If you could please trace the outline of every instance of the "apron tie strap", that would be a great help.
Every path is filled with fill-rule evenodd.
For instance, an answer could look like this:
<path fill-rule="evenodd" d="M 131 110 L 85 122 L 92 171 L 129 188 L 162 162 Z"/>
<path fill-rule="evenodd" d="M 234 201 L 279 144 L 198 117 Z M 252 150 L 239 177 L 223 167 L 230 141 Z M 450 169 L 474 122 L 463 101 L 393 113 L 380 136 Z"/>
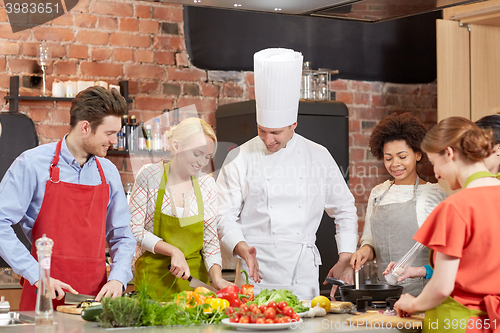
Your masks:
<path fill-rule="evenodd" d="M 463 187 L 464 188 L 466 188 L 469 183 L 480 178 L 493 177 L 499 179 L 500 179 L 500 173 L 494 174 L 488 171 L 479 171 L 469 176 L 466 181 Z"/>

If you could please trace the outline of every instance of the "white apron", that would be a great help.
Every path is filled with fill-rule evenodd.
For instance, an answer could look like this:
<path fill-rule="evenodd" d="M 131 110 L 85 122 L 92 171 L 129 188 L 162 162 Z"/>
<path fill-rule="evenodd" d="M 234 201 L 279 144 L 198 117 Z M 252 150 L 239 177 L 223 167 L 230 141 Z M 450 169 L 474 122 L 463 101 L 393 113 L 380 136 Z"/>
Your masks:
<path fill-rule="evenodd" d="M 304 155 L 299 149 L 289 150 L 284 149 L 274 154 L 263 153 L 259 155 L 262 168 L 262 173 L 254 177 L 265 176 L 265 184 L 245 198 L 245 207 L 258 207 L 257 203 L 262 200 L 267 200 L 267 207 L 270 213 L 269 232 L 265 234 L 252 234 L 252 228 L 247 229 L 244 235 L 249 246 L 254 246 L 257 250 L 257 260 L 259 264 L 259 271 L 263 279 L 259 284 L 251 281 L 255 286 L 255 294 L 259 293 L 263 289 L 289 289 L 300 299 L 311 299 L 319 294 L 319 267 L 321 263 L 320 254 L 315 244 L 316 238 L 315 233 L 307 233 L 308 213 L 306 209 L 307 195 L 307 177 L 299 172 L 307 167 Z M 246 263 L 240 259 L 237 267 L 236 284 L 240 286 L 243 282 L 243 276 L 239 273 L 241 269 L 249 270 Z"/>

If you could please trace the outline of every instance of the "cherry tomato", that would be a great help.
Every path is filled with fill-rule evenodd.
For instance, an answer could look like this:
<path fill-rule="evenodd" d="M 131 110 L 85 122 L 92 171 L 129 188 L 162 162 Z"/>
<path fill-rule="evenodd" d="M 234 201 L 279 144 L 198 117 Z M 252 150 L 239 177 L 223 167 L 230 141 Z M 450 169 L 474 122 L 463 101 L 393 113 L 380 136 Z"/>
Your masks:
<path fill-rule="evenodd" d="M 253 307 L 255 308 L 251 309 L 252 314 L 262 314 L 262 311 L 257 307 Z"/>
<path fill-rule="evenodd" d="M 246 304 L 244 304 L 240 306 L 240 308 L 241 312 L 246 313 L 250 311 L 249 305 L 248 307 Z"/>
<path fill-rule="evenodd" d="M 274 319 L 276 315 L 276 310 L 274 308 L 270 307 L 269 308 L 265 310 L 264 314 L 266 318 L 270 319 Z"/>
<path fill-rule="evenodd" d="M 284 323 L 288 323 L 291 322 L 291 318 L 288 316 L 284 316 L 286 317 L 282 317 Z"/>
<path fill-rule="evenodd" d="M 238 316 L 233 313 L 233 314 L 230 315 L 229 320 L 230 322 L 234 323 L 238 323 L 239 321 L 239 320 Z"/>
<path fill-rule="evenodd" d="M 247 316 L 243 316 L 239 319 L 238 323 L 247 324 L 249 323 L 249 318 Z"/>
<path fill-rule="evenodd" d="M 287 306 L 282 309 L 282 313 L 286 316 L 292 317 L 292 316 L 294 312 L 292 308 Z"/>
<path fill-rule="evenodd" d="M 224 309 L 224 312 L 226 316 L 228 316 L 234 313 L 235 313 L 235 311 L 233 307 L 228 307 Z"/>
<path fill-rule="evenodd" d="M 281 317 L 279 318 L 275 318 L 275 323 L 281 323 L 279 324 L 286 323 L 286 321 L 285 317 Z"/>
<path fill-rule="evenodd" d="M 277 303 L 274 301 L 270 301 L 272 302 L 269 302 L 267 306 L 269 307 L 273 307 L 275 310 L 277 307 Z"/>
<path fill-rule="evenodd" d="M 254 303 L 250 305 L 249 304 L 249 308 L 252 312 L 253 310 L 254 309 L 259 307 Z"/>
<path fill-rule="evenodd" d="M 294 313 L 292 317 L 291 316 L 292 320 L 293 321 L 299 322 L 301 318 L 300 317 L 298 314 Z"/>
<path fill-rule="evenodd" d="M 263 318 L 259 318 L 256 320 L 256 324 L 265 324 L 265 319 Z"/>
<path fill-rule="evenodd" d="M 288 306 L 287 302 L 285 301 L 280 301 L 277 306 L 279 310 L 283 311 L 284 308 Z"/>
<path fill-rule="evenodd" d="M 263 314 L 265 311 L 268 307 L 269 306 L 263 305 L 262 305 L 258 308 L 260 309 Z"/>
<path fill-rule="evenodd" d="M 274 320 L 269 318 L 266 318 L 265 320 L 265 324 L 274 324 Z"/>
<path fill-rule="evenodd" d="M 250 315 L 249 317 L 248 315 L 250 323 L 255 324 L 257 319 L 258 318 L 253 315 Z"/>

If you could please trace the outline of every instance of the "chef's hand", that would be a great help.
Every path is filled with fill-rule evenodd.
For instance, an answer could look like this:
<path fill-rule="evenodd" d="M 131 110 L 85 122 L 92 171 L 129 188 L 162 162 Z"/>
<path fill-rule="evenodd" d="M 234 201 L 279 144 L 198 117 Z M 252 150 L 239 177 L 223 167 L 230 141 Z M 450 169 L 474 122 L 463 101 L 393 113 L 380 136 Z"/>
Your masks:
<path fill-rule="evenodd" d="M 408 278 L 426 277 L 427 273 L 427 272 L 424 266 L 418 267 L 414 267 L 410 266 L 407 270 L 404 275 L 401 276 L 398 280 L 398 282 L 401 282 Z M 387 275 L 395 264 L 395 262 L 390 262 L 382 274 Z"/>
<path fill-rule="evenodd" d="M 51 277 L 50 280 L 51 298 L 54 299 L 60 300 L 64 297 L 65 293 L 64 289 L 74 294 L 78 294 L 78 292 L 69 285 L 61 281 Z M 39 288 L 39 284 L 40 280 L 35 283 L 36 288 Z"/>
<path fill-rule="evenodd" d="M 171 265 L 170 272 L 175 276 L 178 278 L 183 278 L 181 279 L 187 280 L 190 276 L 190 270 L 186 260 L 184 256 L 183 252 L 176 248 L 171 257 Z"/>
<path fill-rule="evenodd" d="M 218 290 L 225 288 L 234 284 L 222 278 L 222 269 L 220 265 L 219 264 L 215 264 L 210 268 L 209 272 L 208 272 L 212 282 L 211 281 L 211 286 Z"/>
<path fill-rule="evenodd" d="M 370 261 L 374 259 L 374 252 L 372 247 L 368 245 L 364 245 L 357 251 L 353 253 L 350 261 L 350 265 L 355 272 L 359 272 L 359 271 L 366 261 Z"/>
<path fill-rule="evenodd" d="M 247 265 L 249 270 L 249 274 L 255 282 L 260 283 L 262 277 L 259 272 L 259 266 L 256 257 L 256 251 L 255 247 L 249 247 L 247 243 L 241 240 L 234 248 L 234 252 L 244 259 Z"/>
<path fill-rule="evenodd" d="M 114 298 L 119 297 L 122 295 L 123 289 L 123 285 L 120 281 L 116 280 L 110 280 L 104 285 L 98 294 L 95 299 L 96 302 L 100 302 L 100 300 L 104 297 L 109 297 Z"/>
<path fill-rule="evenodd" d="M 400 317 L 407 317 L 412 316 L 410 315 L 416 311 L 413 308 L 413 301 L 415 297 L 407 293 L 402 295 L 399 299 L 394 305 L 394 307 Z"/>
<path fill-rule="evenodd" d="M 338 262 L 332 267 L 327 276 L 328 277 L 333 277 L 344 281 L 349 284 L 353 284 L 353 271 L 350 266 L 350 260 L 353 253 L 340 253 Z M 334 296 L 338 285 L 333 285 L 331 291 L 330 296 L 332 300 L 335 300 Z M 323 283 L 324 285 L 328 284 L 325 279 Z"/>

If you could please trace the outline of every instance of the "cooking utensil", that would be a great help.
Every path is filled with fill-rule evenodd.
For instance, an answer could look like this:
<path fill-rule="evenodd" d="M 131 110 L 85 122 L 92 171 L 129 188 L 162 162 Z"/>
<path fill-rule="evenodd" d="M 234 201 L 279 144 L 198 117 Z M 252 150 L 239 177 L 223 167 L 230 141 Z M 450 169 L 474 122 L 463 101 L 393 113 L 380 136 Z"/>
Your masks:
<path fill-rule="evenodd" d="M 356 271 L 355 274 L 355 283 L 356 289 L 359 289 L 359 271 Z"/>
<path fill-rule="evenodd" d="M 343 301 L 351 302 L 355 304 L 357 299 L 361 299 L 363 296 L 367 296 L 372 297 L 372 301 L 385 301 L 389 297 L 398 297 L 402 294 L 403 288 L 402 286 L 363 284 L 359 284 L 359 289 L 355 289 L 355 286 L 348 284 L 341 280 L 328 277 L 326 281 L 333 284 L 340 285 L 339 290 Z"/>
<path fill-rule="evenodd" d="M 190 283 L 189 282 L 189 286 L 195 289 L 195 288 L 199 287 L 203 287 L 207 289 L 212 292 L 216 293 L 217 291 L 217 290 L 209 285 L 190 275 L 188 279 L 187 279 Z M 168 269 L 170 270 L 171 266 L 172 265 L 168 265 Z"/>
<path fill-rule="evenodd" d="M 75 294 L 77 295 L 67 292 L 64 294 L 65 304 L 78 304 L 81 302 L 89 300 L 90 301 L 94 301 L 96 296 L 80 294 Z"/>

